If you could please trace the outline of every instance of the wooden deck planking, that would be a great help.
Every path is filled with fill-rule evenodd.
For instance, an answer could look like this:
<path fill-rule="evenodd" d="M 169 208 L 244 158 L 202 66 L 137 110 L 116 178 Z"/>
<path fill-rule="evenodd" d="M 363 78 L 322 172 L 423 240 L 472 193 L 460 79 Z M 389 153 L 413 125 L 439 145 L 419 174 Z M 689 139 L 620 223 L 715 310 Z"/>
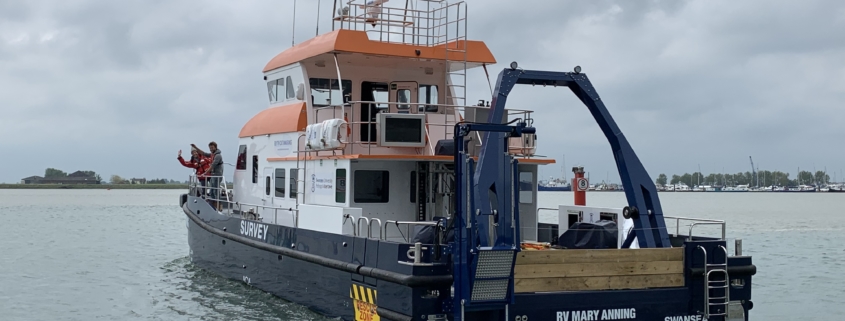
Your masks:
<path fill-rule="evenodd" d="M 599 290 L 624 289 L 659 288 L 672 287 L 680 287 L 684 285 L 684 275 L 681 273 L 677 274 L 645 275 L 615 276 L 575 277 L 547 278 L 524 278 L 515 280 L 515 289 L 516 293 L 535 292 L 574 291 Z"/>

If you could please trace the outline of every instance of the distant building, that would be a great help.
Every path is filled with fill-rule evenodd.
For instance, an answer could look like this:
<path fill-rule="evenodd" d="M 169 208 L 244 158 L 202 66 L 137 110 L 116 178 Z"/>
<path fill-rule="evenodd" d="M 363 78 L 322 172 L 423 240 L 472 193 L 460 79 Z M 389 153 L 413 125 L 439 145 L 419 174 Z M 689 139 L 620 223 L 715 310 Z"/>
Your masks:
<path fill-rule="evenodd" d="M 130 180 L 130 184 L 146 184 L 146 179 L 144 178 L 133 178 Z"/>
<path fill-rule="evenodd" d="M 21 184 L 37 184 L 40 180 L 44 179 L 42 177 L 38 176 L 32 176 L 25 178 L 21 179 Z"/>

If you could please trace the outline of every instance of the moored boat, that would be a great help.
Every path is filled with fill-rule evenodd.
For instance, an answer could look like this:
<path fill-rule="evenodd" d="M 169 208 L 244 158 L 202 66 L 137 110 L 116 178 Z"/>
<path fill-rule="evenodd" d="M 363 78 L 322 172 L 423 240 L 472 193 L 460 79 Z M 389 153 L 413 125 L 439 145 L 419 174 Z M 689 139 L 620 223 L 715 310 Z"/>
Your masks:
<path fill-rule="evenodd" d="M 232 182 L 209 186 L 223 195 L 211 200 L 195 182 L 179 202 L 186 216 L 191 262 L 201 268 L 243 282 L 326 315 L 346 320 L 748 320 L 754 267 L 750 256 L 727 252 L 725 222 L 664 216 L 656 187 L 585 73 L 578 66 L 571 72 L 524 70 L 516 62 L 499 72 L 490 104 L 466 105 L 466 70 L 497 63 L 484 42 L 466 39 L 466 3 L 425 0 L 426 8 L 387 7 L 384 1 L 336 1 L 333 30 L 292 47 L 273 57 L 263 70 L 271 106 L 255 114 L 238 133 L 239 148 Z M 568 88 L 586 105 L 607 139 L 615 156 L 627 203 L 615 216 L 600 212 L 574 216 L 574 224 L 547 226 L 577 234 L 579 228 L 595 224 L 617 232 L 610 245 L 590 247 L 574 245 L 565 247 L 538 231 L 537 167 L 555 162 L 535 155 L 535 110 L 506 108 L 508 95 L 518 84 Z M 694 235 L 693 226 L 706 224 L 722 226 L 721 236 Z M 691 222 L 688 234 L 680 234 L 681 221 Z M 675 233 L 668 233 L 665 220 L 677 223 Z M 558 214 L 568 218 L 570 208 L 561 207 Z"/>

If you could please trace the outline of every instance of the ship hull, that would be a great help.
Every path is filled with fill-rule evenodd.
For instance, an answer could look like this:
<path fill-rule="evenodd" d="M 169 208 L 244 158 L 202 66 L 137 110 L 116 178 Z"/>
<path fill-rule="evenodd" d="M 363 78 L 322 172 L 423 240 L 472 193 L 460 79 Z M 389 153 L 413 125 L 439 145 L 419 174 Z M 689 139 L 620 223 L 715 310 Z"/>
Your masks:
<path fill-rule="evenodd" d="M 442 313 L 441 305 L 432 300 L 418 298 L 419 290 L 286 256 L 219 235 L 223 231 L 236 235 L 243 234 L 258 242 L 295 249 L 329 259 L 347 262 L 359 262 L 352 248 L 361 242 L 378 242 L 354 237 L 267 224 L 260 233 L 243 231 L 241 227 L 254 221 L 218 214 L 200 200 L 183 194 L 183 209 L 186 213 L 191 264 L 223 277 L 242 282 L 288 301 L 302 305 L 319 314 L 344 320 L 367 319 L 357 312 L 361 302 L 352 298 L 370 297 L 381 320 L 429 320 L 427 314 Z M 515 320 L 660 320 L 682 318 L 678 320 L 703 320 L 702 315 L 690 303 L 702 301 L 700 290 L 693 286 L 657 289 L 517 293 L 507 315 L 468 316 L 467 321 L 484 320 L 494 321 Z M 379 250 L 367 256 L 363 263 L 375 256 L 382 267 L 396 261 L 391 247 L 384 243 Z M 703 283 L 703 280 L 687 278 L 686 282 Z M 433 271 L 429 275 L 442 274 L 446 271 Z M 750 306 L 740 308 L 746 312 Z"/>
<path fill-rule="evenodd" d="M 286 300 L 303 305 L 320 314 L 341 318 L 345 320 L 354 320 L 354 311 L 351 307 L 350 289 L 352 284 L 350 273 L 344 272 L 319 265 L 283 256 L 229 240 L 211 233 L 188 218 L 188 235 L 191 262 L 201 268 L 232 280 L 240 281 Z M 206 221 L 217 228 L 238 231 L 242 220 L 233 218 L 220 221 Z M 300 247 L 313 249 L 319 255 L 319 244 L 298 240 Z M 277 225 L 278 233 L 290 235 L 294 234 L 293 229 Z M 342 240 L 330 240 L 331 236 L 327 235 L 323 243 L 329 244 L 342 243 Z"/>
<path fill-rule="evenodd" d="M 538 185 L 538 191 L 572 191 L 571 186 L 550 186 Z"/>

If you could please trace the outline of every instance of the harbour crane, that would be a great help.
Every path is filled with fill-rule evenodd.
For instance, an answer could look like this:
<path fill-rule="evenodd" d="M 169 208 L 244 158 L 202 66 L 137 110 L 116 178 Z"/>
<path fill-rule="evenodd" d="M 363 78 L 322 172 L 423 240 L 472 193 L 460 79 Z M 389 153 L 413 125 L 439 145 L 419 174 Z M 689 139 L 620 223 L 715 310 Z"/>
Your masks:
<path fill-rule="evenodd" d="M 753 160 L 751 156 L 749 156 L 750 164 L 751 162 L 752 171 L 752 175 L 751 179 L 752 183 L 754 182 L 755 178 L 756 176 L 757 178 L 757 182 L 756 187 L 759 187 L 759 178 L 754 166 Z"/>

